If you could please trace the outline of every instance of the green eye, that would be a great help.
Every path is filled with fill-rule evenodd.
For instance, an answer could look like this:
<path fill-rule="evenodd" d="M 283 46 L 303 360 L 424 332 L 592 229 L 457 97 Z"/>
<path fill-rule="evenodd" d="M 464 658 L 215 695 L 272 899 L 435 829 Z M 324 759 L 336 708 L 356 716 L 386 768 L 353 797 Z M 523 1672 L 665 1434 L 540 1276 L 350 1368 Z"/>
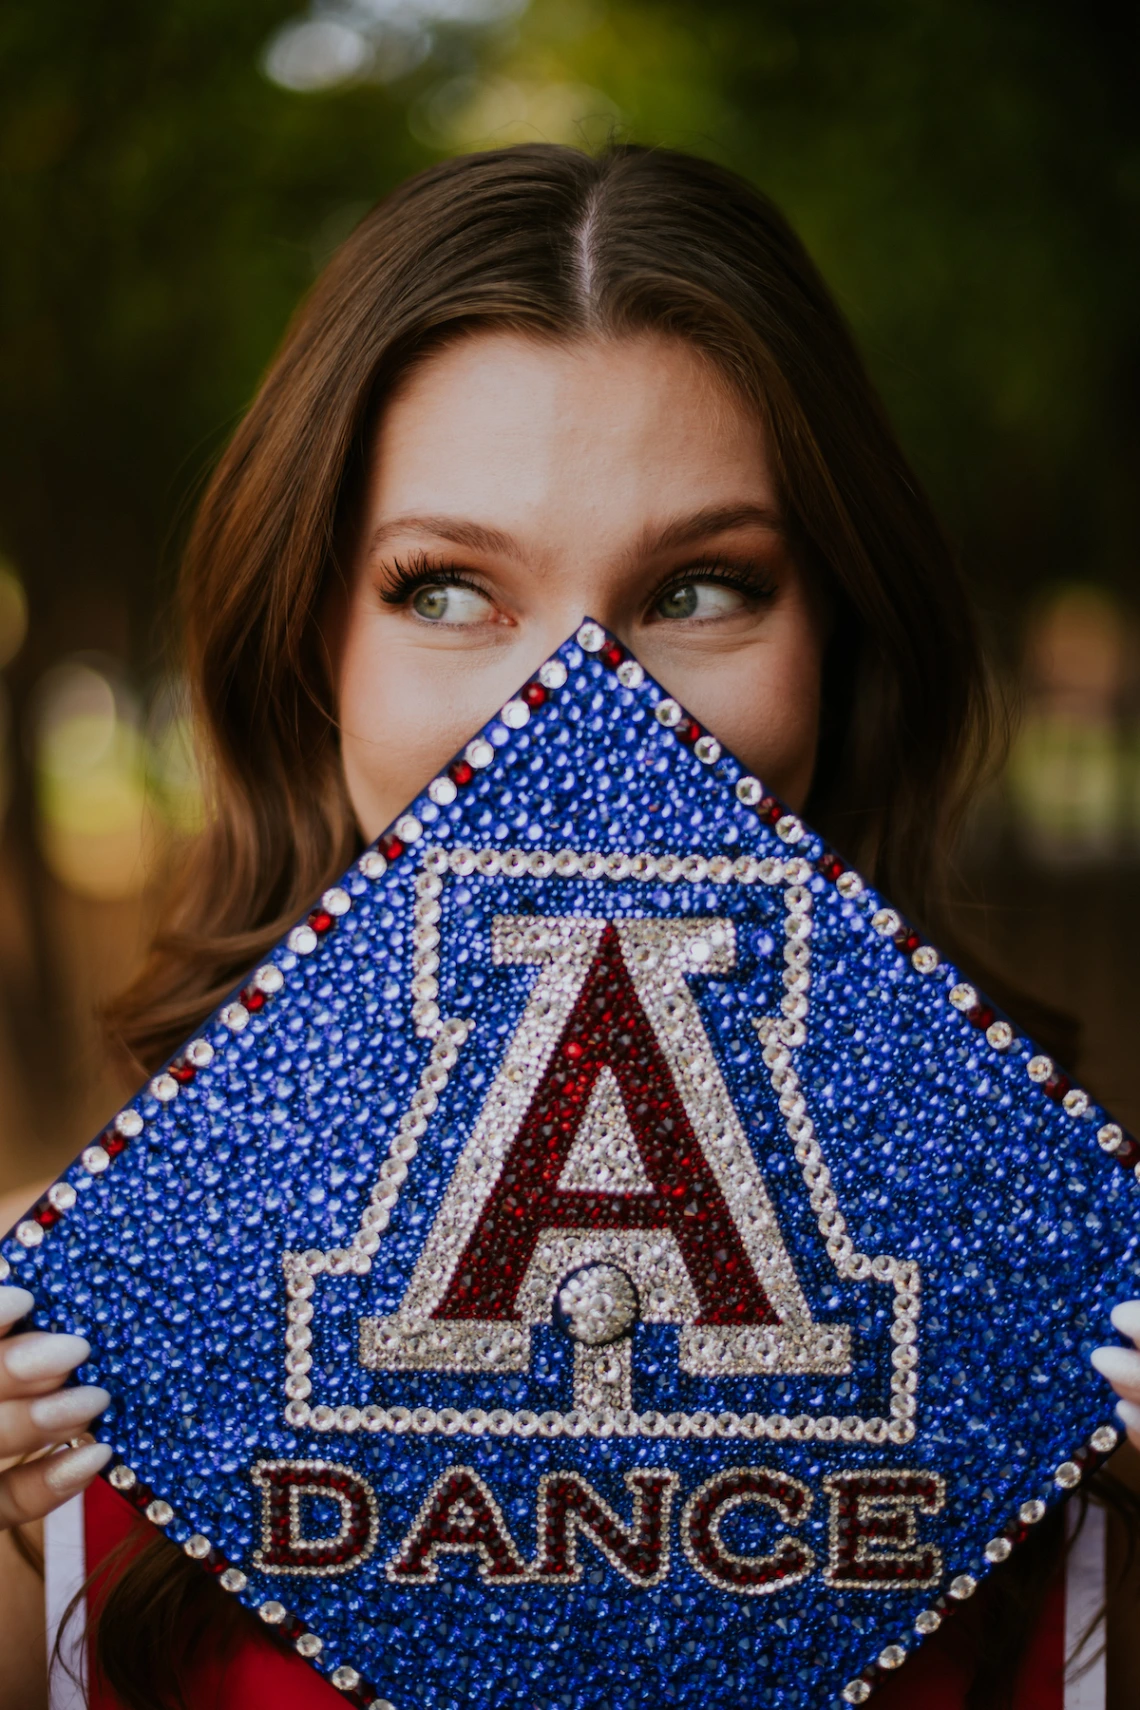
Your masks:
<path fill-rule="evenodd" d="M 662 595 L 657 604 L 658 615 L 665 619 L 685 619 L 694 615 L 698 607 L 698 588 L 691 584 L 672 588 Z"/>
<path fill-rule="evenodd" d="M 438 621 L 443 619 L 447 613 L 451 590 L 445 585 L 429 585 L 418 588 L 413 597 L 412 606 L 417 615 L 425 619 Z"/>

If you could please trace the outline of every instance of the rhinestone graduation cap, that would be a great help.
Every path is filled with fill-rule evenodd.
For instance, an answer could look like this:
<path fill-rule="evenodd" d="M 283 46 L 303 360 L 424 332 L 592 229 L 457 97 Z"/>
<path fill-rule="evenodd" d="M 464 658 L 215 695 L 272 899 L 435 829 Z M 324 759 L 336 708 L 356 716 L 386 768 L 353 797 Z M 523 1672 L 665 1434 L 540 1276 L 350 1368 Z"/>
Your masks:
<path fill-rule="evenodd" d="M 3 1241 L 0 1269 L 36 1294 L 36 1324 L 84 1333 L 94 1349 L 83 1375 L 115 1396 L 97 1430 L 115 1449 L 108 1480 L 356 1704 L 430 1710 L 517 1705 L 532 1710 L 859 1703 L 1116 1443 L 1111 1395 L 1086 1362 L 1116 1300 L 1137 1291 L 1137 1145 L 706 733 L 601 627 L 587 620 Z"/>

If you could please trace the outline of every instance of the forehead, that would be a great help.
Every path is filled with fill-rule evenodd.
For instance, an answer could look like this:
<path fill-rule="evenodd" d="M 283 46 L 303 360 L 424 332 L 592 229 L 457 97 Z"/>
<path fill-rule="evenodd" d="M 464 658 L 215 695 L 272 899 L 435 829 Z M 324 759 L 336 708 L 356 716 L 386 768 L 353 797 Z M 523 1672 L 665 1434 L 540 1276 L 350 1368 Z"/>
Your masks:
<path fill-rule="evenodd" d="M 693 494 L 701 504 L 742 497 L 771 503 L 774 491 L 761 422 L 702 352 L 686 341 L 652 334 L 553 341 L 497 329 L 484 329 L 463 337 L 428 356 L 403 379 L 382 412 L 371 459 L 369 503 L 375 513 L 466 504 L 472 513 L 554 511 L 574 514 L 637 511 L 638 524 L 660 506 L 674 513 L 684 495 Z"/>

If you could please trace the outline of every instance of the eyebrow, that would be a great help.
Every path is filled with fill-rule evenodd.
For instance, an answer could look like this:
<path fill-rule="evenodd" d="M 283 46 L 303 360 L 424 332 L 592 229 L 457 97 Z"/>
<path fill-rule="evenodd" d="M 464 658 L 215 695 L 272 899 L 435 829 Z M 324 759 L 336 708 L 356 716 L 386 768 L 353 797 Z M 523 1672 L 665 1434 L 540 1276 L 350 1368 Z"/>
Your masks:
<path fill-rule="evenodd" d="M 470 549 L 521 557 L 521 547 L 509 534 L 469 520 L 443 515 L 404 515 L 379 524 L 370 538 L 370 551 L 377 551 L 396 536 L 413 533 L 430 535 Z"/>
<path fill-rule="evenodd" d="M 770 507 L 751 503 L 711 506 L 672 521 L 660 529 L 647 528 L 642 534 L 632 555 L 636 558 L 698 541 L 712 535 L 747 526 L 759 526 L 782 533 L 783 525 L 779 512 Z M 382 523 L 372 532 L 369 551 L 378 551 L 393 538 L 409 533 L 426 534 L 474 550 L 520 558 L 525 556 L 520 543 L 507 533 L 467 519 L 439 514 L 399 516 Z"/>

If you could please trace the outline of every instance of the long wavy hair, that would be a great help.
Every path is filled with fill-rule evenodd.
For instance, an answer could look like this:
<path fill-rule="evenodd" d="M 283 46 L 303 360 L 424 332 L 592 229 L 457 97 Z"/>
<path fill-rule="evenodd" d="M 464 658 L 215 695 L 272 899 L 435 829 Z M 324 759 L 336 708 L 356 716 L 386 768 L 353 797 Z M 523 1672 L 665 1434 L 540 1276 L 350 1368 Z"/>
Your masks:
<path fill-rule="evenodd" d="M 944 850 L 994 732 L 981 649 L 958 569 L 923 489 L 904 457 L 840 314 L 805 249 L 770 201 L 717 165 L 676 153 L 619 146 L 596 158 L 569 148 L 535 144 L 452 160 L 420 174 L 379 204 L 341 248 L 298 311 L 262 386 L 206 488 L 186 550 L 180 596 L 183 662 L 203 743 L 209 814 L 173 891 L 148 961 L 112 1017 L 120 1039 L 141 1065 L 159 1064 L 350 860 L 359 841 L 341 772 L 332 670 L 321 625 L 384 398 L 411 366 L 445 341 L 487 327 L 558 341 L 655 331 L 696 345 L 756 412 L 767 430 L 786 518 L 802 561 L 823 584 L 832 620 L 824 665 L 822 739 L 806 817 L 915 918 L 938 913 Z M 182 1705 L 184 1676 L 205 1620 L 222 1644 L 239 1633 L 245 1615 L 161 1538 L 102 1578 L 95 1613 L 97 1667 L 128 1710 Z M 1023 1627 L 1005 1613 L 994 1680 L 1004 1679 Z"/>

